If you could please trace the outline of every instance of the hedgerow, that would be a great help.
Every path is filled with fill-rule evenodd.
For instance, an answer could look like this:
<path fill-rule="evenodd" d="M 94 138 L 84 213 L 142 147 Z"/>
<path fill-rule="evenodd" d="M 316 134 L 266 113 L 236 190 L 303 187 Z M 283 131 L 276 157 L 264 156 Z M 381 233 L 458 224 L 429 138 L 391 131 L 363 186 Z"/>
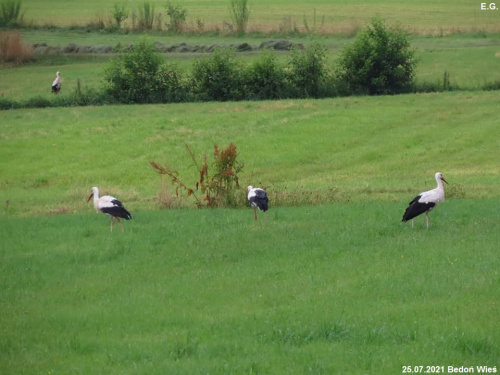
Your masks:
<path fill-rule="evenodd" d="M 245 87 L 245 67 L 240 62 L 236 61 L 228 50 L 216 50 L 210 57 L 199 59 L 194 62 L 192 75 L 189 79 L 189 86 L 194 94 L 199 100 L 208 101 L 218 101 L 239 100 L 247 98 Z"/>
<path fill-rule="evenodd" d="M 175 101 L 176 94 L 181 88 L 181 84 L 180 73 L 175 65 L 167 63 L 161 54 L 155 52 L 154 45 L 143 39 L 133 48 L 132 52 L 122 52 L 115 58 L 111 60 L 105 70 L 104 78 L 108 85 L 107 92 L 116 101 L 122 103 L 159 103 Z"/>
<path fill-rule="evenodd" d="M 79 83 L 74 92 L 69 91 L 51 98 L 35 97 L 25 101 L 17 102 L 0 97 L 0 109 L 88 105 L 146 103 L 159 103 L 205 101 L 265 100 L 273 99 L 318 98 L 354 95 L 380 95 L 419 92 L 459 90 L 458 86 L 450 84 L 449 75 L 446 71 L 442 82 L 413 82 L 416 63 L 406 32 L 398 29 L 388 29 L 383 21 L 376 19 L 358 35 L 353 44 L 344 49 L 332 70 L 326 63 L 326 48 L 316 43 L 304 50 L 293 46 L 287 63 L 279 62 L 273 51 L 262 50 L 260 56 L 248 65 L 235 59 L 233 49 L 215 49 L 213 53 L 194 61 L 192 71 L 185 72 L 166 60 L 146 38 L 129 50 L 123 50 L 110 61 L 104 72 L 105 88 L 98 90 L 82 90 Z M 496 82 L 490 85 L 484 85 L 484 90 L 498 90 L 500 85 Z"/>

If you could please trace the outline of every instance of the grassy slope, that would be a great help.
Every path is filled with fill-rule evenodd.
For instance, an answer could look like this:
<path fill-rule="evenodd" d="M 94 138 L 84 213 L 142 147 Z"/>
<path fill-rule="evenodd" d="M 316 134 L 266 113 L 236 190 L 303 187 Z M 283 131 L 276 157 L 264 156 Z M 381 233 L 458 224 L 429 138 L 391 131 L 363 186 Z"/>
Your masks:
<path fill-rule="evenodd" d="M 254 223 L 251 210 L 181 210 L 136 212 L 132 221 L 125 223 L 125 232 L 109 233 L 108 220 L 95 214 L 0 218 L 1 263 L 0 370 L 5 373 L 54 373 L 159 374 L 228 373 L 295 374 L 311 373 L 400 374 L 402 365 L 497 365 L 500 354 L 499 298 L 500 266 L 497 254 L 500 234 L 496 200 L 450 200 L 432 214 L 431 227 L 427 232 L 421 219 L 414 230 L 398 223 L 402 208 L 400 203 L 370 202 L 294 208 L 272 208 L 267 219 Z"/>
<path fill-rule="evenodd" d="M 293 196 L 303 192 L 316 192 L 328 196 L 321 201 L 400 200 L 406 201 L 411 194 L 434 185 L 433 174 L 439 169 L 449 179 L 457 193 L 473 198 L 498 197 L 499 160 L 499 105 L 497 92 L 459 93 L 323 100 L 223 103 L 201 103 L 155 106 L 119 106 L 5 111 L 1 114 L 0 165 L 3 177 L 0 186 L 1 199 L 11 201 L 10 210 L 18 214 L 40 213 L 60 209 L 72 211 L 84 210 L 83 199 L 91 186 L 97 185 L 129 202 L 133 209 L 154 206 L 153 199 L 161 187 L 161 180 L 147 163 L 151 160 L 169 164 L 179 171 L 189 185 L 197 178 L 183 144 L 188 142 L 201 159 L 204 152 L 210 153 L 214 144 L 224 145 L 235 142 L 245 166 L 241 179 L 243 184 L 265 184 L 277 200 L 286 198 L 286 190 Z M 298 197 L 299 202 L 308 202 L 309 198 Z"/>

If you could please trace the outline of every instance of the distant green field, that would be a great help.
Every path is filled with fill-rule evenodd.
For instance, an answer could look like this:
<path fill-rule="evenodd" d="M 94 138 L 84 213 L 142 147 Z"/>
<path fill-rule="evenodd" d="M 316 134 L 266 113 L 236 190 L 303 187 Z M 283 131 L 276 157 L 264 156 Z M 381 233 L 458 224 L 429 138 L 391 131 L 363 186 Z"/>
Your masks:
<path fill-rule="evenodd" d="M 419 33 L 439 33 L 443 32 L 480 30 L 499 31 L 499 11 L 481 10 L 481 2 L 472 2 L 468 0 L 446 0 L 437 2 L 429 0 L 408 3 L 392 0 L 369 0 L 353 3 L 342 1 L 317 0 L 310 2 L 296 0 L 288 1 L 281 0 L 270 3 L 262 0 L 250 0 L 251 15 L 249 25 L 249 29 L 270 30 L 277 30 L 287 22 L 294 24 L 299 28 L 304 29 L 304 16 L 310 28 L 314 23 L 314 11 L 316 11 L 316 26 L 323 25 L 322 30 L 328 32 L 351 32 L 361 26 L 376 15 L 380 15 L 393 23 L 400 23 Z M 63 0 L 25 0 L 21 3 L 26 11 L 25 19 L 31 20 L 36 24 L 43 25 L 47 24 L 58 25 L 85 24 L 92 20 L 109 18 L 109 12 L 117 1 L 111 0 L 100 1 L 70 2 Z M 228 8 L 230 0 L 185 0 L 177 3 L 188 11 L 188 23 L 194 30 L 197 19 L 203 21 L 208 28 L 218 27 L 222 30 L 224 21 L 230 21 Z M 155 5 L 155 12 L 164 12 L 165 1 L 161 0 L 152 0 L 147 2 Z M 144 2 L 140 0 L 130 0 L 126 3 L 129 9 L 136 8 Z"/>

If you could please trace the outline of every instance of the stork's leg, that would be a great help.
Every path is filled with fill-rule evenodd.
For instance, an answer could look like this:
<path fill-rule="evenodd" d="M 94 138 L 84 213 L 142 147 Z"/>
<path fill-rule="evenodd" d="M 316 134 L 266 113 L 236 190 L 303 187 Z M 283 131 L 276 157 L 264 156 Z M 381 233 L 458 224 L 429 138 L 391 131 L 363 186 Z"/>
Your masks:
<path fill-rule="evenodd" d="M 414 228 L 414 221 L 412 218 L 411 223 L 411 227 Z"/>
<path fill-rule="evenodd" d="M 429 227 L 429 221 L 428 212 L 426 212 L 426 216 L 425 221 L 426 219 L 426 226 L 428 230 Z"/>
<path fill-rule="evenodd" d="M 113 228 L 113 216 L 110 216 L 111 220 L 111 225 L 110 232 L 112 232 Z"/>
<path fill-rule="evenodd" d="M 120 217 L 115 217 L 119 224 L 123 233 L 124 230 L 123 227 L 119 218 Z"/>
<path fill-rule="evenodd" d="M 257 220 L 257 215 L 256 208 L 257 207 L 253 206 L 254 212 L 254 219 Z"/>

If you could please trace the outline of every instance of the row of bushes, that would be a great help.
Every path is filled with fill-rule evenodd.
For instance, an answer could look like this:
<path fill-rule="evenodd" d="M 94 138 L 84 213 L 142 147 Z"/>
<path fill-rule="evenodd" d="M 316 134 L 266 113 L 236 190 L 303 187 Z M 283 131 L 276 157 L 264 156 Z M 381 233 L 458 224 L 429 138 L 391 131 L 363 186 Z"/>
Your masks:
<path fill-rule="evenodd" d="M 144 39 L 134 47 L 133 51 L 121 53 L 110 61 L 104 72 L 105 88 L 100 90 L 82 90 L 80 83 L 74 92 L 57 96 L 52 99 L 34 98 L 22 103 L 0 99 L 0 108 L 94 105 L 114 103 L 164 103 L 175 102 L 255 100 L 295 98 L 317 98 L 356 95 L 382 95 L 421 91 L 440 91 L 453 89 L 446 72 L 443 83 L 416 85 L 414 81 L 416 62 L 406 33 L 397 29 L 388 29 L 382 20 L 377 19 L 356 37 L 355 42 L 344 50 L 332 68 L 327 65 L 325 47 L 317 44 L 303 50 L 293 48 L 285 64 L 280 62 L 273 51 L 263 51 L 260 56 L 249 65 L 235 59 L 230 50 L 217 50 L 211 55 L 194 61 L 192 71 L 187 74 L 172 63 L 165 60 L 163 55 L 156 52 L 153 44 Z M 493 89 L 498 88 L 497 84 L 487 88 Z"/>
<path fill-rule="evenodd" d="M 275 53 L 270 51 L 262 52 L 259 58 L 251 64 L 245 64 L 235 58 L 229 50 L 216 50 L 210 56 L 194 61 L 192 71 L 187 75 L 175 65 L 165 61 L 161 55 L 154 52 L 152 45 L 142 41 L 134 49 L 133 53 L 123 54 L 111 61 L 105 72 L 105 79 L 108 84 L 108 93 L 116 101 L 122 103 L 151 103 L 191 101 L 261 100 L 267 99 L 321 97 L 334 95 L 332 81 L 326 66 L 326 52 L 323 46 L 315 45 L 306 50 L 293 49 L 287 64 L 279 63 Z"/>

